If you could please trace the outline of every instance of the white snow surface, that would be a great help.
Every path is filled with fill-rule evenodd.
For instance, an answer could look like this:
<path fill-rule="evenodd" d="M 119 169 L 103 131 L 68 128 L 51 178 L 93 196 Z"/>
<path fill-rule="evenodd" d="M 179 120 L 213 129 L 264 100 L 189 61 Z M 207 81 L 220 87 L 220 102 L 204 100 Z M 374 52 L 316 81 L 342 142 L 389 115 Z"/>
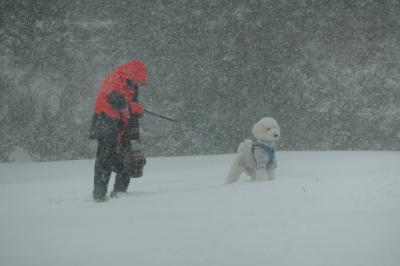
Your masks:
<path fill-rule="evenodd" d="M 321 266 L 400 266 L 400 152 L 288 152 L 280 151 L 278 157 L 277 180 L 264 182 L 251 182 L 243 175 L 236 184 L 224 185 L 224 181 L 234 154 L 184 157 L 149 158 L 142 178 L 132 180 L 128 193 L 103 203 L 92 202 L 91 196 L 94 160 L 35 163 L 0 163 L 0 265 L 9 266 L 91 265 L 190 266 L 254 265 Z M 109 191 L 114 181 L 113 176 L 109 185 Z"/>

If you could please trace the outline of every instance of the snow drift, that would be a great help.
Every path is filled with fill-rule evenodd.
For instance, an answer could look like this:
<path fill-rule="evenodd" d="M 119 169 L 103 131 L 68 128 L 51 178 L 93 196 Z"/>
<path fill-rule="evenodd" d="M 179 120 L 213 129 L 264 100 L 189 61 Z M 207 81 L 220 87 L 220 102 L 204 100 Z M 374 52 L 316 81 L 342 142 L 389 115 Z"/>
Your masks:
<path fill-rule="evenodd" d="M 132 182 L 128 194 L 101 204 L 91 201 L 93 161 L 69 161 L 61 162 L 0 164 L 0 265 L 41 265 L 143 265 L 172 265 L 176 266 L 201 265 L 301 265 L 308 266 L 345 265 L 396 266 L 400 264 L 400 165 L 400 154 L 396 152 L 278 152 L 279 162 L 276 181 L 252 184 L 244 175 L 233 185 L 223 186 L 224 180 L 234 155 L 202 156 L 166 158 L 150 158 L 143 177 Z"/>

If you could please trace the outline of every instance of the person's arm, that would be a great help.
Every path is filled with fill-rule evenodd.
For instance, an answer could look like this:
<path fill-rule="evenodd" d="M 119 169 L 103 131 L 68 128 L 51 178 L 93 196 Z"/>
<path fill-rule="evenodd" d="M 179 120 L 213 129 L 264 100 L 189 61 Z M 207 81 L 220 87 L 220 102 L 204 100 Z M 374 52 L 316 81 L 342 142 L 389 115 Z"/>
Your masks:
<path fill-rule="evenodd" d="M 142 118 L 144 113 L 144 108 L 141 104 L 137 103 L 132 103 L 131 107 L 131 111 L 132 111 L 131 115 L 135 117 Z"/>
<path fill-rule="evenodd" d="M 127 107 L 127 103 L 124 97 L 121 93 L 114 91 L 109 94 L 108 93 L 107 99 L 110 104 L 111 104 L 112 108 L 116 109 L 117 111 L 121 111 Z"/>

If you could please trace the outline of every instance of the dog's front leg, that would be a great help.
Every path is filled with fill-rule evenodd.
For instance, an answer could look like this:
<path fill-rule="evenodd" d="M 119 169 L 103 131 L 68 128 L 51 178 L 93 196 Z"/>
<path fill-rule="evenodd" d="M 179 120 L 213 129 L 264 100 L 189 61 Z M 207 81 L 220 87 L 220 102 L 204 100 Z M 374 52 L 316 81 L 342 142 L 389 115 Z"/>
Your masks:
<path fill-rule="evenodd" d="M 262 168 L 260 168 L 256 170 L 256 179 L 259 181 L 266 181 L 268 177 L 268 175 L 266 169 Z"/>
<path fill-rule="evenodd" d="M 270 181 L 275 179 L 275 171 L 276 170 L 272 169 L 267 171 L 268 179 L 269 181 L 270 179 Z"/>
<path fill-rule="evenodd" d="M 272 167 L 267 170 L 268 178 L 268 180 L 274 180 L 275 178 L 275 170 L 277 167 L 277 161 L 276 158 L 273 162 Z"/>

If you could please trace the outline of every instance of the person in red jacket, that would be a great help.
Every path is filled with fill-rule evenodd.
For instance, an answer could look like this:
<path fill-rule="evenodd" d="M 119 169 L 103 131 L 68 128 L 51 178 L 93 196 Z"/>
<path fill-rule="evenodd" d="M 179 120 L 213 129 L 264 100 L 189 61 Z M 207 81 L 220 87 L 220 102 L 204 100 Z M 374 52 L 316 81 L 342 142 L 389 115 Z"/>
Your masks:
<path fill-rule="evenodd" d="M 96 139 L 98 143 L 94 171 L 94 180 L 93 199 L 96 201 L 105 201 L 106 199 L 108 185 L 112 172 L 116 173 L 114 188 L 110 195 L 114 195 L 119 192 L 126 192 L 130 182 L 131 175 L 125 170 L 124 162 L 126 154 L 132 152 L 132 147 L 131 140 L 139 139 L 139 120 L 143 115 L 144 109 L 142 105 L 138 103 L 138 90 L 140 85 L 147 85 L 147 72 L 145 64 L 139 60 L 133 60 L 120 66 L 108 75 L 103 82 L 98 93 L 95 104 L 93 117 L 90 130 L 89 139 Z M 136 166 L 140 169 L 135 169 L 138 174 L 135 177 L 141 176 L 145 159 L 143 163 Z"/>

